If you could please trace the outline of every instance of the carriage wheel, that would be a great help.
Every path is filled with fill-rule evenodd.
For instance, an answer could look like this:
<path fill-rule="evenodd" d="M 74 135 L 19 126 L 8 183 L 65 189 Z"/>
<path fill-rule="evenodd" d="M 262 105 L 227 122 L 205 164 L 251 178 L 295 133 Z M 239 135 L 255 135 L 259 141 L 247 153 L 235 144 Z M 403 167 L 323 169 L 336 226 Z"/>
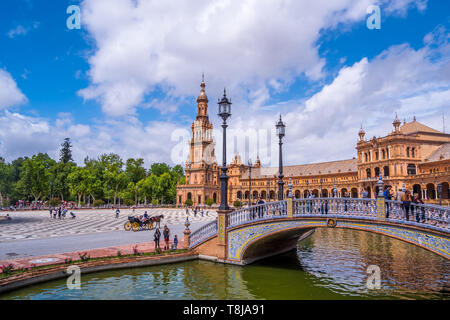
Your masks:
<path fill-rule="evenodd" d="M 151 223 L 148 223 L 148 230 L 150 230 L 154 229 L 154 227 L 153 222 L 149 222 Z"/>
<path fill-rule="evenodd" d="M 128 220 L 124 225 L 125 232 L 126 231 L 130 231 L 132 227 L 132 225 Z"/>
<path fill-rule="evenodd" d="M 140 227 L 138 223 L 136 222 L 135 221 L 132 225 L 132 230 L 135 232 L 139 231 Z"/>

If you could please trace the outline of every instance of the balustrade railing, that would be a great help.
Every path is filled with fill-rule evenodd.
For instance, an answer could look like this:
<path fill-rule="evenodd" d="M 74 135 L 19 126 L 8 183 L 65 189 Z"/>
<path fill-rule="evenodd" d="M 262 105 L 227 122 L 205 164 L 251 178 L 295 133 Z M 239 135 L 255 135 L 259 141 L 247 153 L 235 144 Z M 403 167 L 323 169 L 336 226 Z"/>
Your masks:
<path fill-rule="evenodd" d="M 387 221 L 401 224 L 416 225 L 435 230 L 449 232 L 450 207 L 445 207 L 427 204 L 403 204 L 402 202 L 389 200 L 385 201 L 384 217 L 378 216 L 377 199 L 333 198 L 312 198 L 308 199 L 293 199 L 293 217 L 306 217 L 317 216 L 344 217 L 375 220 L 384 219 Z M 271 219 L 283 218 L 287 218 L 287 200 L 272 202 L 244 208 L 229 213 L 227 225 L 227 229 L 252 222 Z M 194 246 L 200 242 L 217 233 L 217 221 L 212 221 L 190 235 L 190 247 Z"/>
<path fill-rule="evenodd" d="M 212 236 L 216 234 L 217 234 L 217 220 L 213 220 L 200 228 L 191 234 L 190 233 L 189 240 L 189 247 L 193 247 L 199 243 Z"/>
<path fill-rule="evenodd" d="M 342 198 L 313 198 L 311 199 L 294 199 L 293 204 L 293 216 L 314 215 L 322 215 L 322 214 L 355 216 L 376 217 L 377 215 L 376 199 L 364 199 Z"/>
<path fill-rule="evenodd" d="M 277 201 L 244 208 L 234 211 L 229 214 L 228 219 L 227 228 L 229 228 L 250 222 L 268 219 L 281 218 L 287 216 L 287 206 L 286 201 Z"/>

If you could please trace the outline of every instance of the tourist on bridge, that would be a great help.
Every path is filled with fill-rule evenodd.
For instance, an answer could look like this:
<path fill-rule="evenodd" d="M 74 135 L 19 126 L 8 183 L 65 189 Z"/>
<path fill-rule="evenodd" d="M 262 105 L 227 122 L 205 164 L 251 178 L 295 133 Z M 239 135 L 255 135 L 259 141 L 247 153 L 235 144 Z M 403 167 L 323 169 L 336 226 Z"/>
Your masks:
<path fill-rule="evenodd" d="M 416 207 L 415 217 L 417 222 L 420 223 L 418 222 L 424 223 L 425 221 L 425 211 L 423 207 Z M 424 204 L 424 203 L 419 197 L 418 193 L 414 193 L 412 203 L 417 204 Z M 420 215 L 419 217 L 419 213 L 420 211 Z"/>
<path fill-rule="evenodd" d="M 263 217 L 264 210 L 265 209 L 261 206 L 257 208 L 258 212 L 258 217 L 259 219 Z M 260 205 L 265 204 L 265 202 L 262 198 L 261 196 L 258 198 L 257 205 Z"/>
<path fill-rule="evenodd" d="M 406 190 L 406 191 L 401 200 L 402 200 L 404 209 L 405 209 L 405 214 L 407 222 L 409 219 L 409 212 L 412 200 L 410 191 L 408 190 Z"/>
<path fill-rule="evenodd" d="M 155 250 L 156 251 L 160 251 L 160 238 L 161 234 L 158 226 L 155 230 L 154 234 Z"/>
<path fill-rule="evenodd" d="M 167 226 L 166 224 L 164 227 L 163 234 L 165 243 L 164 248 L 164 250 L 169 250 L 170 231 L 168 227 Z"/>
<path fill-rule="evenodd" d="M 392 195 L 391 191 L 392 187 L 388 185 L 384 192 L 384 196 L 385 200 L 390 200 L 392 199 Z M 387 203 L 385 204 L 386 210 L 386 218 L 389 218 L 390 208 L 389 203 Z"/>

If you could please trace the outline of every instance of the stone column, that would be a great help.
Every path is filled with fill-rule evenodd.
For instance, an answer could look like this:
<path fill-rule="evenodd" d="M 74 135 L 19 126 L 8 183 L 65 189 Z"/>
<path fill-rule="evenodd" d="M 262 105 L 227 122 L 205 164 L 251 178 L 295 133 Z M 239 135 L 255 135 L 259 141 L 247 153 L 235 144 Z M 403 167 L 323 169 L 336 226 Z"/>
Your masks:
<path fill-rule="evenodd" d="M 232 210 L 218 210 L 217 213 L 218 213 L 217 217 L 218 239 L 218 243 L 217 258 L 221 260 L 226 260 L 227 258 L 228 239 L 227 236 L 226 227 L 228 223 L 228 216 L 231 211 Z"/>
<path fill-rule="evenodd" d="M 291 178 L 289 178 L 289 182 L 288 186 L 289 194 L 287 198 L 287 216 L 288 218 L 292 218 L 293 214 L 293 195 L 292 190 L 293 186 L 291 182 Z"/>
<path fill-rule="evenodd" d="M 377 216 L 379 220 L 384 220 L 386 216 L 386 204 L 385 199 L 383 193 L 383 183 L 381 175 L 377 183 L 377 184 L 379 191 L 377 195 L 376 194 L 377 204 Z"/>
<path fill-rule="evenodd" d="M 186 228 L 184 231 L 184 238 L 183 247 L 184 249 L 188 249 L 190 245 L 190 236 L 191 232 L 189 228 L 190 224 L 188 217 L 187 216 L 185 224 Z"/>

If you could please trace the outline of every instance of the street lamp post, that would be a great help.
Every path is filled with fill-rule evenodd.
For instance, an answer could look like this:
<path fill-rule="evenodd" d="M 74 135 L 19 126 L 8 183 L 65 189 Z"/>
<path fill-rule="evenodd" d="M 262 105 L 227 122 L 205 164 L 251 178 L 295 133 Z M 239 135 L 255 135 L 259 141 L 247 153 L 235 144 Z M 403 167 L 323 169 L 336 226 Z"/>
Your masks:
<path fill-rule="evenodd" d="M 251 201 L 252 197 L 251 190 L 251 175 L 252 163 L 251 159 L 248 160 L 249 172 L 249 208 L 251 205 Z"/>
<path fill-rule="evenodd" d="M 278 200 L 282 201 L 284 197 L 283 188 L 284 183 L 283 180 L 283 174 L 282 153 L 282 139 L 285 135 L 285 125 L 282 121 L 281 116 L 280 114 L 280 118 L 276 125 L 277 134 L 279 138 L 279 179 L 278 183 L 279 187 L 278 194 Z"/>
<path fill-rule="evenodd" d="M 218 103 L 219 107 L 219 115 L 223 121 L 222 125 L 223 131 L 223 164 L 221 169 L 222 173 L 220 177 L 221 183 L 221 203 L 218 210 L 229 210 L 227 193 L 228 185 L 228 177 L 226 173 L 227 172 L 226 161 L 226 129 L 228 126 L 226 121 L 231 115 L 231 103 L 226 96 L 226 92 L 224 88 L 224 94 L 222 98 Z"/>

